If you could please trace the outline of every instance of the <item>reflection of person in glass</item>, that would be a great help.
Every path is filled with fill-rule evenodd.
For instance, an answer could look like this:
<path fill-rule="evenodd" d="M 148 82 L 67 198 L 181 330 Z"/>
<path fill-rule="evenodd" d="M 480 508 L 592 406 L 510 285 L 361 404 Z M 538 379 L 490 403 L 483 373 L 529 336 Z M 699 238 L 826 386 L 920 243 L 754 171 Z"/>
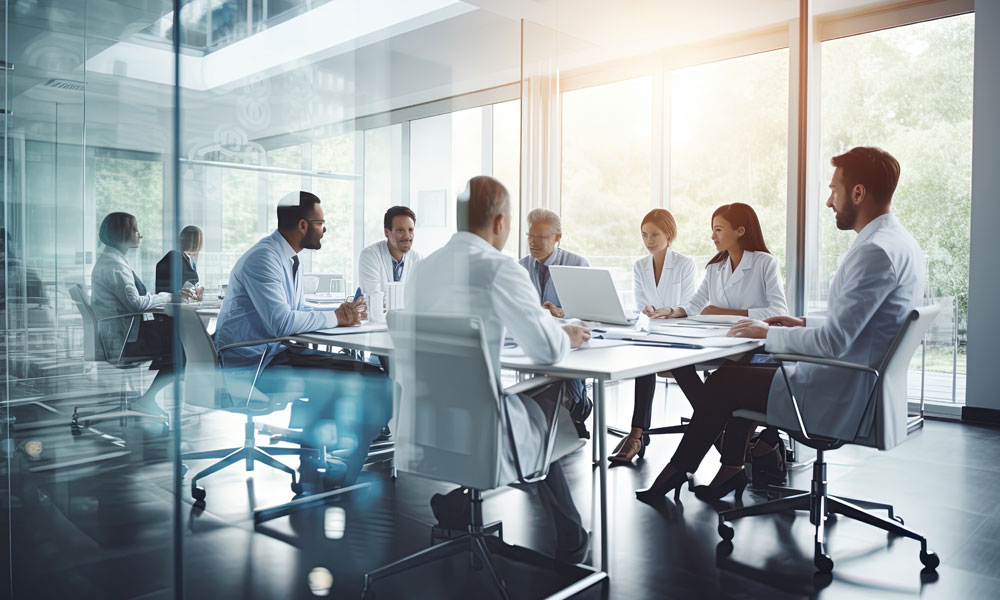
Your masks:
<path fill-rule="evenodd" d="M 24 298 L 27 302 L 39 303 L 45 305 L 49 304 L 38 276 L 33 269 L 28 268 L 21 259 L 17 251 L 11 235 L 5 228 L 0 228 L 0 264 L 4 265 L 6 276 L 5 280 L 0 287 L 0 309 L 5 309 L 8 292 L 12 292 L 10 295 L 12 299 Z M 21 280 L 22 273 L 24 278 L 24 287 Z"/>
<path fill-rule="evenodd" d="M 99 230 L 99 239 L 105 246 L 92 271 L 92 308 L 97 319 L 99 336 L 107 357 L 111 362 L 145 358 L 152 361 L 150 369 L 158 372 L 153 381 L 141 398 L 131 405 L 137 411 L 166 417 L 166 413 L 155 403 L 155 395 L 168 384 L 174 369 L 172 324 L 169 318 L 163 315 L 150 316 L 137 314 L 161 307 L 171 301 L 172 296 L 169 292 L 149 293 L 139 276 L 133 271 L 127 259 L 127 252 L 139 247 L 142 237 L 138 229 L 136 218 L 129 213 L 115 212 L 105 216 Z"/>
<path fill-rule="evenodd" d="M 181 267 L 181 276 L 176 284 L 190 299 L 200 301 L 203 295 L 204 288 L 197 285 L 199 281 L 199 276 L 196 269 L 196 261 L 203 244 L 203 234 L 201 229 L 192 225 L 183 228 L 179 236 L 179 243 L 180 251 L 174 250 L 168 251 L 156 266 L 156 292 L 165 292 L 173 290 L 172 280 L 173 266 L 178 263 Z"/>
<path fill-rule="evenodd" d="M 806 355 L 877 367 L 912 309 L 923 298 L 924 278 L 923 255 L 917 243 L 889 210 L 901 167 L 892 155 L 878 148 L 858 147 L 830 160 L 835 168 L 826 205 L 833 210 L 838 228 L 858 233 L 831 280 L 825 318 L 777 316 L 761 320 L 748 319 L 733 326 L 728 335 L 764 340 L 767 352 Z M 867 434 L 875 425 L 867 401 L 873 382 L 870 373 L 802 362 L 785 368 L 788 377 L 776 376 L 776 365 L 736 363 L 722 366 L 706 379 L 700 402 L 675 453 L 649 489 L 636 492 L 640 501 L 661 501 L 665 494 L 686 484 L 717 437 L 725 430 L 720 468 L 710 485 L 694 488 L 700 499 L 714 500 L 744 488 L 748 481 L 743 469 L 746 442 L 754 427 L 752 422 L 732 416 L 740 408 L 766 413 L 768 424 L 799 431 L 798 418 L 789 399 L 788 383 L 800 403 L 802 420 L 809 434 L 846 440 Z"/>
<path fill-rule="evenodd" d="M 300 395 L 309 401 L 293 403 L 290 427 L 302 430 L 302 446 L 345 451 L 348 455 L 346 469 L 328 468 L 320 471 L 321 462 L 318 456 L 301 458 L 300 474 L 305 485 L 352 483 L 361 471 L 371 442 L 388 421 L 391 411 L 391 383 L 379 367 L 343 356 L 316 351 L 290 342 L 269 342 L 258 345 L 222 350 L 220 354 L 228 378 L 244 376 L 265 394 L 279 395 L 304 388 Z M 318 196 L 305 191 L 290 193 L 279 202 L 277 209 L 278 228 L 251 247 L 237 262 L 231 272 L 228 289 L 218 316 L 215 341 L 218 348 L 232 344 L 283 338 L 320 329 L 357 325 L 365 314 L 364 300 L 346 301 L 334 310 L 305 304 L 299 253 L 305 249 L 320 250 L 326 228 L 324 215 Z"/>

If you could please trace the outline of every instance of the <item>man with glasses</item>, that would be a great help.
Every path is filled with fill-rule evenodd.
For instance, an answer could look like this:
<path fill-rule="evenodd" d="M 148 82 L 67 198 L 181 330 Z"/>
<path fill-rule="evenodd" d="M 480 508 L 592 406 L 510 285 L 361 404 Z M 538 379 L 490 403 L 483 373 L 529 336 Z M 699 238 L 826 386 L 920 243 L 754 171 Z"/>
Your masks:
<path fill-rule="evenodd" d="M 519 261 L 522 266 L 528 270 L 530 278 L 539 294 L 541 305 L 557 318 L 565 317 L 559 298 L 549 274 L 549 267 L 554 265 L 588 267 L 590 263 L 584 258 L 557 246 L 561 239 L 561 219 L 555 212 L 541 207 L 531 211 L 527 216 L 529 228 L 527 234 L 529 254 Z"/>
<path fill-rule="evenodd" d="M 350 450 L 345 469 L 325 469 L 324 475 L 338 483 L 351 484 L 361 470 L 371 441 L 388 421 L 391 410 L 391 384 L 379 367 L 339 355 L 324 353 L 286 342 L 272 342 L 219 351 L 222 365 L 227 371 L 227 382 L 243 376 L 265 394 L 282 394 L 305 386 L 301 395 L 309 401 L 293 403 L 290 427 L 303 429 L 303 446 Z M 344 302 L 334 310 L 306 305 L 303 299 L 301 253 L 304 249 L 319 250 L 326 227 L 320 200 L 316 195 L 303 191 L 287 194 L 277 206 L 278 229 L 252 246 L 237 262 L 231 272 L 227 292 L 217 320 L 215 341 L 217 349 L 233 344 L 287 337 L 320 329 L 357 325 L 366 313 L 363 298 Z M 304 484 L 318 483 L 320 459 L 302 458 L 300 470 Z"/>
<path fill-rule="evenodd" d="M 589 267 L 588 261 L 582 257 L 557 246 L 561 239 L 561 220 L 558 214 L 548 209 L 536 208 L 527 214 L 528 228 L 527 234 L 529 255 L 522 258 L 519 262 L 529 272 L 529 276 L 538 293 L 541 304 L 554 317 L 561 318 L 565 316 L 560 300 L 549 273 L 551 265 Z M 590 437 L 584 423 L 591 413 L 593 404 L 586 394 L 584 382 L 580 380 L 569 381 L 564 402 L 572 417 L 580 437 Z"/>

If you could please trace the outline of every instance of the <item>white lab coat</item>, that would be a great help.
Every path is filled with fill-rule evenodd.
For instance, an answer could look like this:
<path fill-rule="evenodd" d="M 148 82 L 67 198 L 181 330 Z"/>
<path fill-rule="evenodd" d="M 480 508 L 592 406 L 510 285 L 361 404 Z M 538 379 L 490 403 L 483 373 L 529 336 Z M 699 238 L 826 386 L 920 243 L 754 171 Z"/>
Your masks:
<path fill-rule="evenodd" d="M 768 352 L 810 355 L 878 367 L 910 311 L 922 300 L 924 288 L 924 269 L 922 253 L 915 240 L 899 223 L 894 215 L 888 214 L 877 218 L 863 228 L 844 257 L 832 280 L 828 296 L 826 318 L 807 317 L 806 327 L 791 328 L 773 327 L 768 330 L 765 347 Z M 804 423 L 808 433 L 848 440 L 869 436 L 873 421 L 873 411 L 866 412 L 866 401 L 874 382 L 874 375 L 854 370 L 803 363 L 785 365 L 792 390 L 802 410 Z M 767 418 L 769 423 L 796 430 L 798 426 L 780 369 L 773 378 L 768 399 Z M 891 447 L 896 441 L 890 438 L 887 445 Z"/>
<path fill-rule="evenodd" d="M 359 286 L 364 294 L 370 294 L 377 291 L 385 291 L 382 286 L 387 283 L 393 283 L 393 272 L 392 257 L 388 248 L 388 241 L 383 239 L 364 248 L 360 253 L 358 262 L 359 276 Z M 403 271 L 400 282 L 405 282 L 415 266 L 421 259 L 421 255 L 417 251 L 411 250 L 403 255 Z"/>
<path fill-rule="evenodd" d="M 641 311 L 645 306 L 650 305 L 656 308 L 675 307 L 685 303 L 694 295 L 696 288 L 696 269 L 693 259 L 668 248 L 659 283 L 656 283 L 653 266 L 653 256 L 650 254 L 636 261 L 633 270 L 633 289 L 637 310 Z"/>
<path fill-rule="evenodd" d="M 420 262 L 405 286 L 405 302 L 408 312 L 477 315 L 484 324 L 488 349 L 496 377 L 500 376 L 500 353 L 505 329 L 529 357 L 542 364 L 551 364 L 562 360 L 570 350 L 570 340 L 555 318 L 540 306 L 538 294 L 526 271 L 515 259 L 500 252 L 476 234 L 458 231 L 444 246 Z M 510 396 L 509 411 L 521 465 L 526 474 L 541 469 L 548 422 L 539 405 L 529 398 Z M 506 436 L 504 436 L 506 463 L 502 470 L 504 481 L 517 480 Z M 560 434 L 554 458 L 560 457 L 558 447 L 567 445 L 564 436 Z M 559 433 L 571 433 L 576 442 L 575 432 L 565 432 L 560 426 Z"/>
<path fill-rule="evenodd" d="M 782 316 L 788 313 L 778 261 L 773 255 L 765 252 L 745 251 L 739 264 L 734 271 L 729 258 L 707 266 L 705 276 L 698 290 L 688 302 L 680 305 L 688 315 L 697 315 L 708 305 L 729 309 L 747 309 L 749 319 L 764 319 L 775 316 Z"/>

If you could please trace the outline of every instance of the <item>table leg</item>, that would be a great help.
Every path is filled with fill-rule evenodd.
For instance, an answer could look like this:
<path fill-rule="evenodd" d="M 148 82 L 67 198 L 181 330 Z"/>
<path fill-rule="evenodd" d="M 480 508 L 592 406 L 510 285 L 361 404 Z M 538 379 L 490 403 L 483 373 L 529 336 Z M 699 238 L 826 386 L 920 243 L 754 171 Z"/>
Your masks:
<path fill-rule="evenodd" d="M 605 382 L 601 380 L 595 380 L 594 385 L 595 405 L 594 409 L 598 416 L 598 422 L 594 433 L 598 445 L 599 491 L 601 528 L 600 533 L 601 547 L 599 568 L 606 573 L 610 571 L 608 512 L 607 501 L 608 455 L 607 457 L 606 406 Z"/>

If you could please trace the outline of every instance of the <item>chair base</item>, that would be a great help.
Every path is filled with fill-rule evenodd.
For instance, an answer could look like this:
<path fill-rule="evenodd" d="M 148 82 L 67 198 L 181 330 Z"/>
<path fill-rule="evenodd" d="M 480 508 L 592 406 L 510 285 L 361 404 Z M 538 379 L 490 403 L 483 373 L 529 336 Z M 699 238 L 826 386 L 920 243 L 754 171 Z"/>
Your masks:
<path fill-rule="evenodd" d="M 582 591 L 607 579 L 608 574 L 583 565 L 569 565 L 536 551 L 503 542 L 502 538 L 490 534 L 494 531 L 502 535 L 502 524 L 497 522 L 484 526 L 482 522 L 482 496 L 480 491 L 472 489 L 470 493 L 472 513 L 468 532 L 464 534 L 401 559 L 366 574 L 362 598 L 370 600 L 375 598 L 374 582 L 400 573 L 465 552 L 469 553 L 471 569 L 485 570 L 490 578 L 493 588 L 502 599 L 509 600 L 510 596 L 505 583 L 495 567 L 493 557 L 498 556 L 522 563 L 567 574 L 577 574 L 581 578 L 567 587 L 546 597 L 547 600 L 561 600 L 569 598 Z"/>
<path fill-rule="evenodd" d="M 773 514 L 799 510 L 809 511 L 810 521 L 815 527 L 814 544 L 814 564 L 820 573 L 829 573 L 835 564 L 826 549 L 826 521 L 832 515 L 841 515 L 881 529 L 891 534 L 905 537 L 919 541 L 921 546 L 920 559 L 926 571 L 934 571 L 940 563 L 939 557 L 933 552 L 928 550 L 928 543 L 924 536 L 904 526 L 903 519 L 895 514 L 892 505 L 836 496 L 827 494 L 826 465 L 822 450 L 818 450 L 816 461 L 813 466 L 813 477 L 811 491 L 802 491 L 789 488 L 770 488 L 783 496 L 778 499 L 747 507 L 736 508 L 719 513 L 718 531 L 723 540 L 720 549 L 731 551 L 731 542 L 735 533 L 731 522 L 746 517 Z M 887 510 L 887 518 L 874 514 L 868 510 Z"/>

